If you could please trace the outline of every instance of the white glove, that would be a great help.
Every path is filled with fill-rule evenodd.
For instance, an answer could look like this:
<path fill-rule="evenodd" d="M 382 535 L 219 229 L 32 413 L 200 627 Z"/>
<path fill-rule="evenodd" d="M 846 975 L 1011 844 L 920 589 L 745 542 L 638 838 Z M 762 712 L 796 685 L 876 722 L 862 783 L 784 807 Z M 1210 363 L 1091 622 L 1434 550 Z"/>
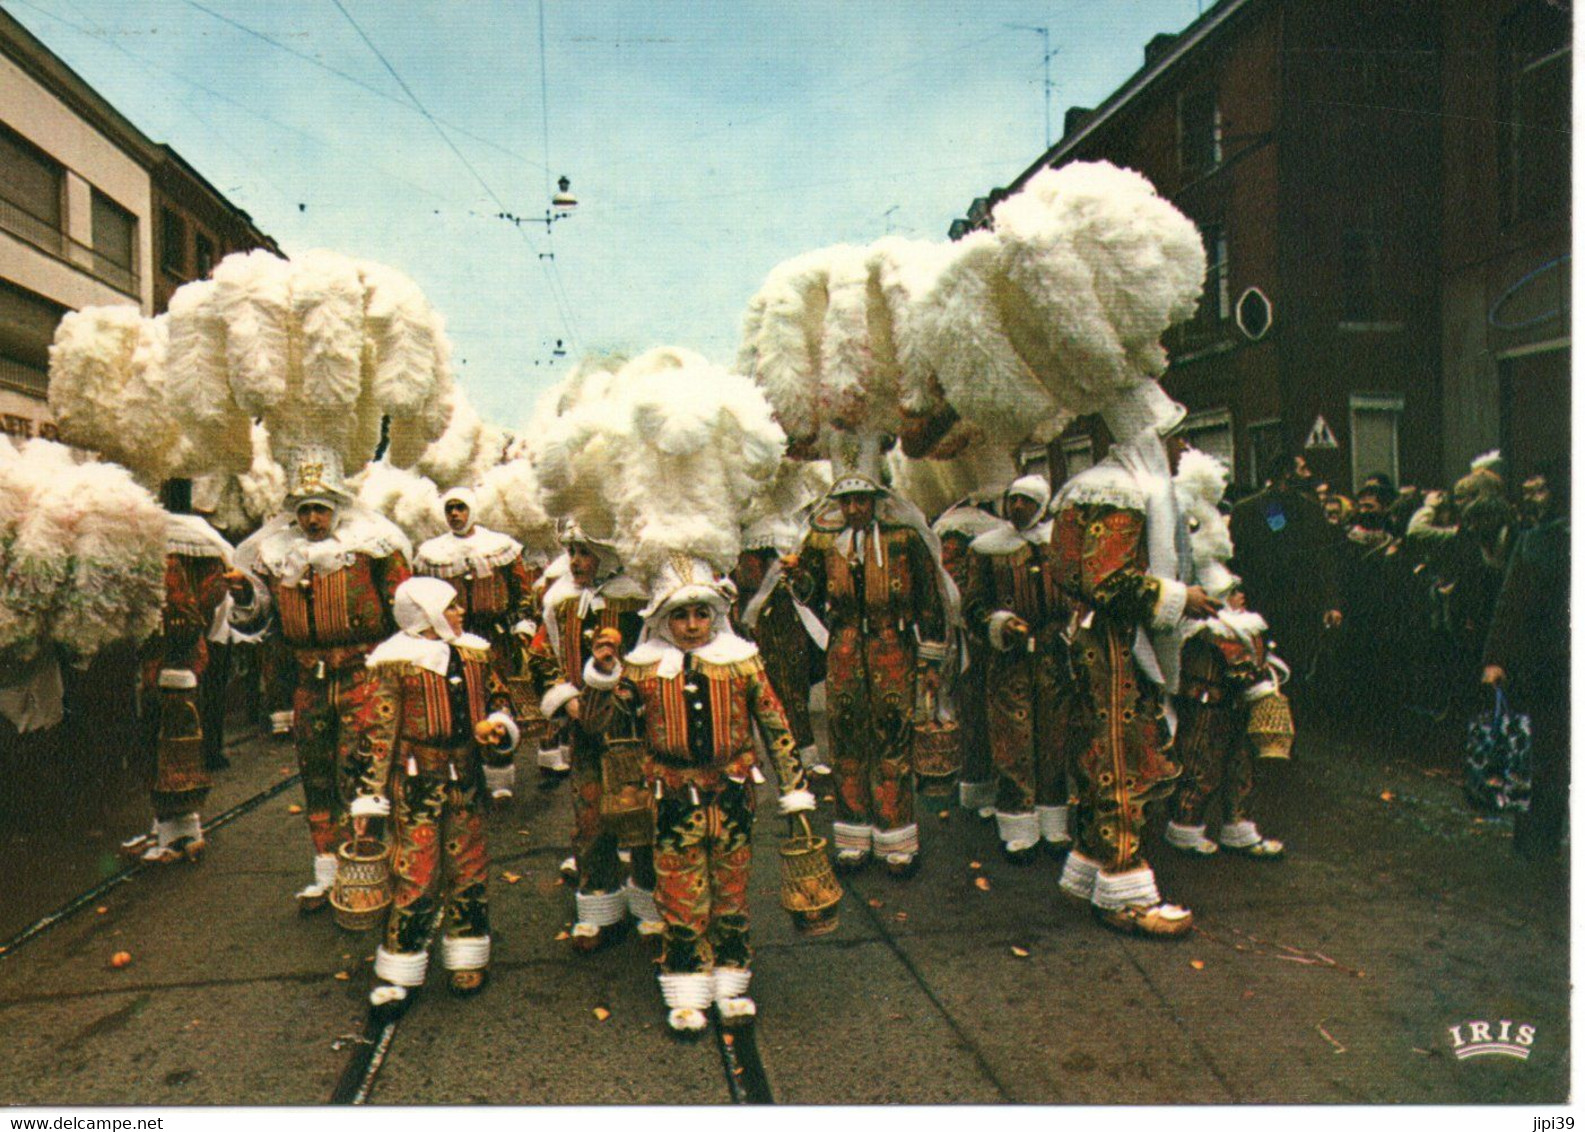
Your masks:
<path fill-rule="evenodd" d="M 355 797 L 349 807 L 349 816 L 355 818 L 386 817 L 390 815 L 391 805 L 389 798 L 377 795 Z"/>
<path fill-rule="evenodd" d="M 783 815 L 791 815 L 796 813 L 811 812 L 816 809 L 816 797 L 810 790 L 798 789 L 783 793 L 778 800 L 779 812 Z"/>

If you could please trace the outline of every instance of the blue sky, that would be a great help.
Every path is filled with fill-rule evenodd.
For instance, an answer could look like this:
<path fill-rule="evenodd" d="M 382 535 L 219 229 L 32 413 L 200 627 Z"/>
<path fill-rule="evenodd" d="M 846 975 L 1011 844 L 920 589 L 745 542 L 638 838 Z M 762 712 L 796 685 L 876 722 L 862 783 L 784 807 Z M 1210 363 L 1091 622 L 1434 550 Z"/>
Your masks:
<path fill-rule="evenodd" d="M 1159 31 L 1181 31 L 1211 0 L 863 0 L 767 3 L 750 0 L 545 0 L 543 72 L 537 0 L 4 0 L 4 6 L 150 136 L 173 146 L 290 253 L 321 245 L 407 270 L 447 318 L 464 383 L 483 415 L 509 427 L 525 421 L 536 395 L 582 352 L 679 344 L 730 362 L 745 302 L 776 262 L 821 245 L 897 233 L 940 240 L 973 198 L 1011 179 L 1044 149 L 1041 36 L 1008 23 L 1051 28 L 1054 133 L 1068 105 L 1094 106 L 1140 66 L 1144 42 Z M 496 215 L 544 216 L 548 180 L 568 175 L 581 205 L 566 222 L 515 226 Z M 567 339 L 568 356 L 553 357 L 555 339 Z"/>

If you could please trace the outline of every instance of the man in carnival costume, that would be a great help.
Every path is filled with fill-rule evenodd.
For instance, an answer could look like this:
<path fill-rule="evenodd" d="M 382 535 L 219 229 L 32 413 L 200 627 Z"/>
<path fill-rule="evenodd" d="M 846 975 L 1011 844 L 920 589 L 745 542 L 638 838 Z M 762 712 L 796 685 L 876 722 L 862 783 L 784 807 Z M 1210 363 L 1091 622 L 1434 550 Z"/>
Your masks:
<path fill-rule="evenodd" d="M 540 709 L 552 728 L 561 729 L 570 745 L 574 819 L 573 858 L 577 878 L 576 919 L 570 936 L 573 948 L 589 952 L 609 942 L 630 912 L 641 935 L 658 936 L 662 925 L 654 904 L 653 847 L 622 850 L 615 835 L 606 829 L 601 817 L 603 734 L 570 727 L 577 709 L 572 705 L 584 684 L 590 650 L 600 632 L 616 633 L 625 649 L 638 642 L 647 596 L 642 586 L 624 572 L 614 545 L 587 533 L 575 520 L 564 525 L 562 540 L 568 555 L 568 569 L 546 589 L 542 604 L 543 621 L 535 661 L 547 688 Z"/>
<path fill-rule="evenodd" d="M 809 708 L 811 689 L 824 678 L 824 652 L 829 635 L 812 612 L 794 598 L 777 558 L 797 548 L 800 527 L 791 517 L 777 516 L 755 522 L 744 530 L 742 551 L 731 576 L 738 595 L 732 611 L 735 628 L 759 647 L 769 678 L 785 710 L 805 769 L 821 777 L 832 773 L 815 740 Z"/>
<path fill-rule="evenodd" d="M 160 864 L 198 858 L 206 846 L 199 812 L 212 783 L 206 758 L 200 687 L 210 661 L 208 638 L 218 614 L 225 610 L 232 585 L 244 584 L 242 575 L 232 570 L 232 548 L 207 521 L 197 515 L 172 513 L 167 516 L 164 596 L 160 632 L 145 645 L 144 696 L 153 700 L 145 714 L 145 725 L 156 754 L 156 773 L 151 795 L 155 821 L 149 834 L 123 842 L 123 851 Z"/>
<path fill-rule="evenodd" d="M 1161 899 L 1154 872 L 1141 852 L 1146 804 L 1169 796 L 1181 768 L 1166 755 L 1172 736 L 1168 699 L 1178 689 L 1179 655 L 1185 618 L 1206 618 L 1221 607 L 1198 586 L 1183 581 L 1193 566 L 1173 493 L 1171 460 L 1164 438 L 1181 423 L 1185 411 L 1150 381 L 1116 397 L 1100 413 L 1115 441 L 1105 459 L 1067 482 L 1057 498 L 1052 563 L 1065 596 L 1076 606 L 1071 651 L 1075 680 L 1070 708 L 1079 737 L 1070 766 L 1078 801 L 1074 848 L 1067 856 L 1061 881 L 1062 891 L 1093 906 L 1097 919 L 1115 930 L 1152 937 L 1184 937 L 1192 927 L 1192 912 Z"/>
<path fill-rule="evenodd" d="M 396 588 L 409 577 L 410 543 L 393 523 L 357 504 L 342 486 L 339 458 L 332 449 L 317 446 L 300 448 L 284 462 L 289 476 L 286 509 L 238 547 L 235 559 L 249 575 L 250 592 L 238 595 L 234 617 L 243 624 L 258 623 L 273 606 L 280 633 L 292 650 L 297 675 L 293 704 L 293 732 L 304 789 L 308 825 L 314 851 L 313 880 L 296 895 L 300 910 L 311 913 L 324 907 L 336 875 L 336 848 L 348 837 L 353 798 L 388 794 L 381 768 L 389 767 L 388 731 L 382 728 L 390 704 L 378 696 L 379 677 L 365 663 L 371 649 L 396 629 L 392 611 Z"/>
<path fill-rule="evenodd" d="M 1014 863 L 1029 863 L 1041 841 L 1058 852 L 1070 846 L 1067 773 L 1065 763 L 1070 702 L 1067 693 L 1070 670 L 1066 639 L 1067 605 L 1049 560 L 1052 524 L 1046 513 L 1052 491 L 1043 476 L 1027 475 L 1016 479 L 1003 493 L 1003 523 L 973 540 L 972 580 L 964 603 L 968 629 L 988 645 L 986 716 L 991 751 L 997 774 L 995 817 L 1005 856 Z"/>
<path fill-rule="evenodd" d="M 646 776 L 656 793 L 656 900 L 665 926 L 659 980 L 671 1030 L 681 1035 L 696 1034 L 707 1024 L 704 1012 L 713 1002 L 724 1025 L 752 1019 L 748 900 L 756 757 L 752 733 L 756 727 L 776 767 L 783 815 L 813 811 L 816 798 L 807 788 L 789 724 L 756 646 L 732 633 L 728 620 L 732 587 L 702 562 L 679 555 L 660 570 L 650 589 L 654 596 L 645 612 L 645 640 L 618 662 L 614 634 L 599 639 L 586 666 L 580 704 L 580 729 L 601 729 L 623 701 L 640 703 L 648 742 Z"/>
<path fill-rule="evenodd" d="M 464 613 L 464 629 L 489 641 L 495 673 L 504 680 L 513 668 L 513 635 L 518 625 L 532 613 L 534 578 L 524 561 L 522 544 L 505 534 L 485 528 L 475 521 L 477 502 L 473 490 L 455 486 L 440 496 L 448 531 L 421 544 L 413 563 L 414 573 L 444 579 L 455 588 Z M 484 774 L 491 799 L 512 798 L 515 782 L 515 767 L 509 759 L 502 764 L 497 753 L 486 751 Z"/>
<path fill-rule="evenodd" d="M 428 963 L 426 940 L 437 902 L 445 903 L 441 953 L 453 993 L 469 995 L 483 987 L 491 949 L 487 886 L 489 861 L 484 820 L 486 751 L 509 755 L 519 739 L 506 686 L 493 670 L 488 640 L 465 631 L 463 599 L 448 581 L 416 576 L 397 588 L 393 610 L 400 630 L 369 653 L 367 667 L 378 674 L 383 738 L 377 745 L 376 779 L 390 781 L 389 795 L 362 782 L 352 808 L 359 825 L 369 816 L 393 816 L 393 901 L 383 943 L 376 951 L 371 1002 L 377 1007 L 405 1003 L 410 988 L 422 987 Z"/>
<path fill-rule="evenodd" d="M 994 815 L 997 786 L 987 730 L 987 672 L 989 665 L 989 647 L 982 634 L 961 633 L 959 646 L 965 651 L 948 694 L 954 717 L 958 723 L 961 760 L 958 790 L 959 805 L 983 819 Z M 943 566 L 962 595 L 969 593 L 975 556 L 969 549 L 976 538 L 1000 526 L 1002 521 L 985 505 L 966 498 L 945 510 L 931 526 L 940 541 Z"/>
<path fill-rule="evenodd" d="M 795 594 L 821 617 L 830 633 L 826 679 L 829 746 L 836 781 L 837 809 L 833 830 L 839 870 L 862 869 L 874 852 L 894 876 L 907 877 L 918 871 L 920 846 L 915 812 L 912 751 L 917 682 L 939 685 L 948 626 L 956 617 L 957 590 L 940 566 L 938 545 L 919 511 L 882 486 L 879 445 L 860 443 L 856 458 L 838 460 L 830 496 L 838 506 L 817 514 L 798 556 L 788 561 Z"/>

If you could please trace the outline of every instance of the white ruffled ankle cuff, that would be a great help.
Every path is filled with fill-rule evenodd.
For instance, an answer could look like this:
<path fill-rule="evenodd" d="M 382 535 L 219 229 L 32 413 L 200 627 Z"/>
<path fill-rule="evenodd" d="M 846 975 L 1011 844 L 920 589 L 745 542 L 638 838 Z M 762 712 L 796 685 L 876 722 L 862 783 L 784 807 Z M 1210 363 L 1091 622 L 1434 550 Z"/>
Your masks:
<path fill-rule="evenodd" d="M 834 846 L 838 851 L 851 850 L 869 852 L 874 831 L 870 825 L 860 825 L 841 822 L 833 822 L 832 829 Z"/>
<path fill-rule="evenodd" d="M 1040 824 L 1037 816 L 1034 812 L 1012 814 L 1004 813 L 998 810 L 995 814 L 998 835 L 1006 847 L 1018 849 L 1027 848 L 1036 844 L 1040 838 Z"/>
<path fill-rule="evenodd" d="M 659 921 L 661 918 L 654 897 L 654 890 L 641 888 L 629 880 L 622 889 L 627 912 L 636 920 L 642 923 Z"/>
<path fill-rule="evenodd" d="M 914 823 L 907 826 L 892 830 L 873 830 L 873 841 L 875 852 L 879 855 L 888 856 L 894 854 L 913 855 L 919 852 L 918 824 Z"/>
<path fill-rule="evenodd" d="M 1054 844 L 1062 844 L 1071 841 L 1069 825 L 1069 807 L 1064 806 L 1036 806 L 1036 812 L 1042 838 Z"/>
<path fill-rule="evenodd" d="M 327 890 L 334 885 L 337 874 L 337 857 L 333 854 L 317 854 L 314 859 L 313 868 L 316 886 Z"/>
<path fill-rule="evenodd" d="M 1121 873 L 1109 874 L 1103 872 L 1098 874 L 1092 899 L 1094 905 L 1104 910 L 1113 911 L 1130 906 L 1153 907 L 1161 902 L 1153 870 L 1148 865 Z"/>
<path fill-rule="evenodd" d="M 1195 849 L 1205 840 L 1206 825 L 1193 826 L 1183 825 L 1169 819 L 1164 836 L 1169 845 L 1183 849 Z"/>
<path fill-rule="evenodd" d="M 578 892 L 574 895 L 578 921 L 602 927 L 619 923 L 627 910 L 627 898 L 621 889 L 607 893 L 589 893 Z"/>
<path fill-rule="evenodd" d="M 417 987 L 422 985 L 426 977 L 429 958 L 428 952 L 405 953 L 388 951 L 382 945 L 375 951 L 374 976 L 384 982 L 405 987 Z"/>
<path fill-rule="evenodd" d="M 1066 857 L 1059 886 L 1063 891 L 1084 901 L 1092 900 L 1101 863 L 1073 849 Z"/>
<path fill-rule="evenodd" d="M 724 999 L 740 997 L 747 994 L 752 975 L 751 970 L 735 967 L 717 967 L 713 972 L 713 984 L 714 998 L 718 1002 Z"/>
<path fill-rule="evenodd" d="M 509 764 L 504 766 L 483 766 L 483 773 L 486 790 L 493 795 L 499 792 L 512 793 L 515 785 L 516 769 L 514 765 Z"/>
<path fill-rule="evenodd" d="M 539 768 L 552 771 L 569 771 L 571 766 L 566 746 L 547 747 L 540 748 L 537 754 L 537 764 Z"/>
<path fill-rule="evenodd" d="M 451 971 L 483 969 L 488 966 L 491 952 L 491 937 L 457 937 L 445 936 L 441 942 L 441 960 L 444 968 Z"/>
<path fill-rule="evenodd" d="M 1224 824 L 1219 831 L 1218 839 L 1222 845 L 1236 849 L 1247 848 L 1259 843 L 1262 839 L 1255 822 L 1247 821 Z"/>
<path fill-rule="evenodd" d="M 714 982 L 710 972 L 685 973 L 661 973 L 658 978 L 664 1003 L 668 1008 L 706 1010 L 714 999 Z"/>

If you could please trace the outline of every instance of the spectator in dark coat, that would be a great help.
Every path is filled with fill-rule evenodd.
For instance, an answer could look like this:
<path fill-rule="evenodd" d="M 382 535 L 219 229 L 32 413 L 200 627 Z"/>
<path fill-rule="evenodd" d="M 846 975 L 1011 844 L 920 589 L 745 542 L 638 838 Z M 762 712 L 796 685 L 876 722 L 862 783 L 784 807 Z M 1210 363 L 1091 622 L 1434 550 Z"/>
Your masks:
<path fill-rule="evenodd" d="M 1536 525 L 1521 536 L 1513 550 L 1486 641 L 1482 679 L 1485 684 L 1506 686 L 1515 709 L 1530 714 L 1532 727 L 1532 787 L 1530 808 L 1515 821 L 1515 849 L 1528 859 L 1558 856 L 1568 807 L 1569 773 L 1570 664 L 1568 603 L 1570 576 L 1570 544 L 1567 461 L 1562 459 L 1547 469 L 1545 509 L 1538 512 Z"/>
<path fill-rule="evenodd" d="M 1259 610 L 1271 626 L 1272 647 L 1292 665 L 1296 680 L 1302 681 L 1314 665 L 1323 626 L 1334 627 L 1342 621 L 1337 591 L 1336 572 L 1340 535 L 1338 528 L 1327 521 L 1320 503 L 1300 485 L 1305 470 L 1301 456 L 1284 456 L 1272 467 L 1265 489 L 1233 506 L 1229 528 L 1234 545 L 1233 571 L 1242 576 L 1250 607 Z"/>

